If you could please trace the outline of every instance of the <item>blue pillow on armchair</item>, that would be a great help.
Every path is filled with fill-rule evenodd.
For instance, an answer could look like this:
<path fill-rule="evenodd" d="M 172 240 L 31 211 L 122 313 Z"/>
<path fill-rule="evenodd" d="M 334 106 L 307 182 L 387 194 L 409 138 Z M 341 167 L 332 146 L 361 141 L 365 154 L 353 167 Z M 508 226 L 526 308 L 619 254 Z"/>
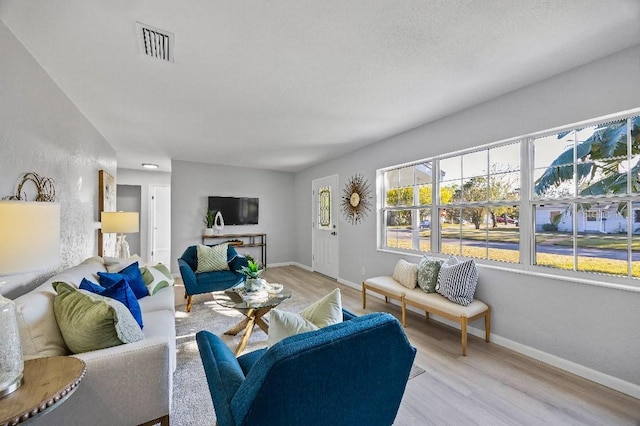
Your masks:
<path fill-rule="evenodd" d="M 138 301 L 132 290 L 126 280 L 122 279 L 116 283 L 106 288 L 83 278 L 79 288 L 87 291 L 117 300 L 126 306 L 129 310 L 142 330 L 143 327 L 142 312 Z"/>
<path fill-rule="evenodd" d="M 140 271 L 138 262 L 134 262 L 117 273 L 112 273 L 98 272 L 101 285 L 105 287 L 109 287 L 117 283 L 122 279 L 125 279 L 138 299 L 149 295 L 149 292 L 145 284 Z"/>

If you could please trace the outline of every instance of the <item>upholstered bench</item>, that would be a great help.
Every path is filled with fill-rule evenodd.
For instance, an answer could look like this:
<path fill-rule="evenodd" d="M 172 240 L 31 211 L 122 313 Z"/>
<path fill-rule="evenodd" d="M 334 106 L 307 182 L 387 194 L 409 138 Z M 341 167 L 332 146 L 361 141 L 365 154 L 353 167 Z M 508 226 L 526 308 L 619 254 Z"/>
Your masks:
<path fill-rule="evenodd" d="M 471 302 L 467 307 L 454 303 L 438 293 L 427 293 L 418 287 L 413 289 L 407 288 L 389 276 L 380 276 L 367 279 L 362 283 L 362 291 L 363 309 L 366 309 L 366 300 L 367 290 L 383 295 L 387 303 L 389 298 L 401 301 L 401 323 L 406 328 L 406 304 L 424 310 L 428 321 L 430 312 L 431 313 L 459 323 L 461 327 L 462 354 L 466 357 L 467 349 L 467 327 L 468 323 L 484 317 L 485 321 L 485 341 L 490 342 L 490 309 L 488 305 L 476 299 Z"/>

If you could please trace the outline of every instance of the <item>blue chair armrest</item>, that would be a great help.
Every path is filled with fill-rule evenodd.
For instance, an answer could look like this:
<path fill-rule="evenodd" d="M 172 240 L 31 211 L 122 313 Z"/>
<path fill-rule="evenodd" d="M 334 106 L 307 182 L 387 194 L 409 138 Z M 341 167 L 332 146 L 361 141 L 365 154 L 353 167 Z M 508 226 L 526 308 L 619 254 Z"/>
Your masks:
<path fill-rule="evenodd" d="M 187 294 L 192 294 L 191 290 L 195 289 L 197 281 L 195 273 L 189 264 L 181 258 L 178 259 L 178 263 L 180 271 L 185 287 Z"/>
<path fill-rule="evenodd" d="M 354 314 L 353 313 L 343 308 L 342 310 L 343 312 L 343 321 L 346 321 L 351 320 L 358 317 Z"/>
<path fill-rule="evenodd" d="M 248 263 L 247 259 L 243 256 L 239 255 L 237 255 L 229 262 L 228 262 L 230 270 L 234 271 L 232 272 L 236 272 L 239 270 L 244 266 L 248 267 Z"/>
<path fill-rule="evenodd" d="M 245 376 L 239 364 L 234 355 L 222 340 L 210 332 L 203 330 L 195 335 L 212 399 L 214 404 L 218 425 L 233 425 L 235 423 L 231 409 L 231 401 L 239 387 L 245 381 Z"/>

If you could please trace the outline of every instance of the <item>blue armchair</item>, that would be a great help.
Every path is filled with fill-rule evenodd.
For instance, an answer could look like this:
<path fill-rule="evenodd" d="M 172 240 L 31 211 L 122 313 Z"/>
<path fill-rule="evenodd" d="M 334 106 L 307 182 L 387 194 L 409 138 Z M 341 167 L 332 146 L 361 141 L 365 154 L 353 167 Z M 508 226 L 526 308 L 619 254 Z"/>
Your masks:
<path fill-rule="evenodd" d="M 357 317 L 345 310 L 345 321 L 316 331 L 301 334 L 284 339 L 270 348 L 251 352 L 236 359 L 233 353 L 218 337 L 207 331 L 198 332 L 196 337 L 219 426 L 252 425 L 329 425 L 333 426 L 346 425 L 388 426 L 394 422 L 406 385 L 416 351 L 409 343 L 400 323 L 391 314 L 375 313 Z"/>
<path fill-rule="evenodd" d="M 200 294 L 224 290 L 242 283 L 245 279 L 245 275 L 235 272 L 243 266 L 248 266 L 247 259 L 237 253 L 233 246 L 229 244 L 227 252 L 227 260 L 230 270 L 196 273 L 197 267 L 197 251 L 196 246 L 189 246 L 178 260 L 179 269 L 185 286 L 185 297 L 187 300 L 186 312 L 190 312 L 192 303 L 192 296 L 196 294 Z"/>

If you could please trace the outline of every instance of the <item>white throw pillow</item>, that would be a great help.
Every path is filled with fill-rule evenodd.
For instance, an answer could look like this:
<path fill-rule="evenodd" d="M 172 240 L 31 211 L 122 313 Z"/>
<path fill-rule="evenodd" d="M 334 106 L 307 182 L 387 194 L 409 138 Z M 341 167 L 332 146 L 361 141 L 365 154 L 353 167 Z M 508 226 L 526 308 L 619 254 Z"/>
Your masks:
<path fill-rule="evenodd" d="M 275 309 L 270 312 L 269 330 L 268 337 L 268 345 L 269 347 L 283 339 L 301 333 L 314 330 L 342 322 L 343 317 L 340 290 L 336 288 L 329 294 L 310 305 L 299 313 L 284 312 Z"/>
<path fill-rule="evenodd" d="M 407 288 L 411 289 L 415 288 L 417 284 L 417 265 L 406 261 L 401 258 L 397 263 L 394 270 L 392 278 Z"/>
<path fill-rule="evenodd" d="M 224 243 L 210 247 L 205 245 L 199 244 L 197 246 L 197 266 L 196 273 L 229 270 L 227 259 L 228 243 Z"/>
<path fill-rule="evenodd" d="M 267 346 L 270 347 L 281 340 L 294 335 L 310 331 L 314 331 L 319 329 L 319 327 L 303 317 L 301 314 L 283 311 L 276 309 L 272 309 L 270 312 L 270 316 L 268 338 Z"/>

